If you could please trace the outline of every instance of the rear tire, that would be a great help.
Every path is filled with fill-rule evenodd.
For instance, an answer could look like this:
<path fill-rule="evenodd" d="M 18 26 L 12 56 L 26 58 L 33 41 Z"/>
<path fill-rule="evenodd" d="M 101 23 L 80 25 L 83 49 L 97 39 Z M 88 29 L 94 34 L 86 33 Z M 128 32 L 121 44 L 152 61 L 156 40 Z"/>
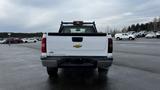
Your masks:
<path fill-rule="evenodd" d="M 129 37 L 129 40 L 135 40 L 131 37 Z"/>
<path fill-rule="evenodd" d="M 58 68 L 53 67 L 55 68 L 51 67 L 47 67 L 47 72 L 50 78 L 51 77 L 57 77 Z"/>
<path fill-rule="evenodd" d="M 102 78 L 107 77 L 108 71 L 110 69 L 106 68 L 108 69 L 98 68 L 99 77 Z"/>
<path fill-rule="evenodd" d="M 118 38 L 117 36 L 116 40 L 120 40 L 119 36 Z"/>

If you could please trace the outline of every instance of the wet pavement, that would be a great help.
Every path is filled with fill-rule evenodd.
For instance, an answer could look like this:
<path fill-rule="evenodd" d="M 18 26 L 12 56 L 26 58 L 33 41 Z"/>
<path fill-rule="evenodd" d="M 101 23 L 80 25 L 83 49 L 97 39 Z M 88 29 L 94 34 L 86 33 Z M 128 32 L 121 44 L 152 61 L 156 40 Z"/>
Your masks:
<path fill-rule="evenodd" d="M 48 78 L 45 67 L 41 65 L 39 48 L 40 50 L 40 44 L 38 43 L 21 44 L 8 46 L 9 45 L 0 45 L 0 90 L 159 90 L 160 88 L 160 39 L 139 39 L 135 41 L 114 41 L 114 63 L 110 69 L 109 73 L 107 78 L 102 80 L 98 78 L 98 74 L 96 70 L 91 71 L 85 70 L 86 71 L 68 70 L 60 69 L 58 73 L 58 78 L 56 79 L 52 79 Z"/>

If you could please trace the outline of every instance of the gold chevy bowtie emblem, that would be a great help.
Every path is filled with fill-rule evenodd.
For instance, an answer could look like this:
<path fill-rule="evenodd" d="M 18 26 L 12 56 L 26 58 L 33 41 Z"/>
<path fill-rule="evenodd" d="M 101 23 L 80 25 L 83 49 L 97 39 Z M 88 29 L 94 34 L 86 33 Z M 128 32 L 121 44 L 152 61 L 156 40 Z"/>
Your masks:
<path fill-rule="evenodd" d="M 73 47 L 78 48 L 82 47 L 83 46 L 79 43 L 77 43 L 73 45 Z"/>

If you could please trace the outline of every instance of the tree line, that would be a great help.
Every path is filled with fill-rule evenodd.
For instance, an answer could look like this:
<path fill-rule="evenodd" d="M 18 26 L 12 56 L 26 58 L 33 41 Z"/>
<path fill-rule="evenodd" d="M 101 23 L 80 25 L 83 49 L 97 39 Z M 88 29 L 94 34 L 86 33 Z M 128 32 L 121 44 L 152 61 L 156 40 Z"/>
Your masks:
<path fill-rule="evenodd" d="M 133 24 L 131 25 L 122 29 L 122 32 L 133 31 L 137 32 L 142 31 L 160 31 L 160 17 L 158 18 L 154 18 L 153 21 L 147 23 L 143 23 L 139 24 L 141 23 Z"/>
<path fill-rule="evenodd" d="M 11 36 L 10 34 L 10 37 L 23 38 L 27 38 L 38 37 L 42 37 L 43 32 L 42 34 L 42 32 L 32 33 L 16 33 L 10 32 Z M 0 32 L 0 38 L 8 38 L 9 37 L 8 32 Z"/>

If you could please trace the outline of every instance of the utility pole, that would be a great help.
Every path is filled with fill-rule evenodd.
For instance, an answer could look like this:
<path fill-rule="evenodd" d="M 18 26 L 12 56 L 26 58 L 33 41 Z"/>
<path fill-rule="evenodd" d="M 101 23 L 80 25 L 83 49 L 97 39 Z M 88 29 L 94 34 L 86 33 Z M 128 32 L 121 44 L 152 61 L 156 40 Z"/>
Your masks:
<path fill-rule="evenodd" d="M 154 18 L 153 22 L 153 26 L 155 32 L 157 28 L 157 18 Z"/>
<path fill-rule="evenodd" d="M 9 42 L 10 43 L 8 43 L 10 47 L 11 42 L 10 35 L 11 37 L 11 33 L 8 33 L 9 40 L 8 38 Z"/>

